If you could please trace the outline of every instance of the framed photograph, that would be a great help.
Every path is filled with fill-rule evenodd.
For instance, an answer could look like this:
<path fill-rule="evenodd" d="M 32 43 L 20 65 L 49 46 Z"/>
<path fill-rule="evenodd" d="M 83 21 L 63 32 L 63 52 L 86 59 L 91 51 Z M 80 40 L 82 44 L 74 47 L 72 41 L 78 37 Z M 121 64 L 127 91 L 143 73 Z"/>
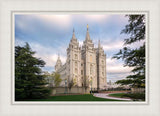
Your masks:
<path fill-rule="evenodd" d="M 111 115 L 115 116 L 120 115 L 144 115 L 148 116 L 151 115 L 160 116 L 160 99 L 160 89 L 159 85 L 160 81 L 159 77 L 160 61 L 159 45 L 160 41 L 159 28 L 159 0 L 154 3 L 150 1 L 138 1 L 140 2 L 123 0 L 114 2 L 109 0 L 103 1 L 82 1 L 84 0 L 72 1 L 57 0 L 49 1 L 2 1 L 1 2 L 0 22 L 1 26 L 0 31 L 0 49 L 1 53 L 0 68 L 0 94 L 0 115 L 4 116 L 9 115 L 67 115 Z"/>
<path fill-rule="evenodd" d="M 13 46 L 15 46 L 12 54 L 14 54 L 13 61 L 13 78 L 12 82 L 13 104 L 38 103 L 56 104 L 67 103 L 78 104 L 76 103 L 84 104 L 87 102 L 91 104 L 95 103 L 114 104 L 129 104 L 141 103 L 143 104 L 148 102 L 148 75 L 144 69 L 148 70 L 148 66 L 145 66 L 147 60 L 148 50 L 144 48 L 148 46 L 148 41 L 146 31 L 148 29 L 147 22 L 148 12 L 135 13 L 129 12 L 124 13 L 112 12 L 100 12 L 96 13 L 92 12 L 73 12 L 71 14 L 60 12 L 15 12 L 12 13 L 12 28 Z M 123 30 L 127 24 L 131 18 L 135 18 L 133 23 L 139 24 L 139 26 L 135 25 L 136 29 L 140 26 L 141 30 L 137 35 L 138 40 L 135 40 L 131 46 L 129 42 L 123 46 L 125 37 L 130 39 L 130 35 L 122 35 L 119 33 L 130 28 L 130 27 Z M 133 62 L 132 56 L 136 53 L 135 50 L 141 53 L 133 58 L 137 60 Z M 125 55 L 129 55 L 121 60 L 117 57 L 121 57 Z M 120 48 L 123 53 L 121 54 L 118 53 Z M 28 27 L 32 27 L 32 29 L 28 29 Z M 37 63 L 33 61 L 37 59 Z M 123 63 L 123 59 L 127 63 Z M 71 32 L 67 31 L 71 29 Z M 125 75 L 127 78 L 124 79 Z M 138 35 L 141 34 L 141 37 Z M 128 42 L 127 38 L 126 42 Z"/>

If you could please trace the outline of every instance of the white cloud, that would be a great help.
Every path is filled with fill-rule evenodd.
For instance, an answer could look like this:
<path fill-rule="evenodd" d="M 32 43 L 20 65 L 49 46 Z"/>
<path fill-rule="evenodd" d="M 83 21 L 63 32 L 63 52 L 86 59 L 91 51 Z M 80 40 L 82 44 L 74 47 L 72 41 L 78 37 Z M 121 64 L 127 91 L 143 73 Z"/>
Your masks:
<path fill-rule="evenodd" d="M 115 66 L 108 65 L 107 70 L 108 73 L 127 73 L 131 71 L 131 68 L 127 67 L 122 66 L 124 65 L 119 64 L 118 66 L 118 64 Z"/>
<path fill-rule="evenodd" d="M 79 41 L 79 45 L 82 46 L 83 45 L 83 41 Z"/>
<path fill-rule="evenodd" d="M 17 18 L 16 21 L 16 26 L 21 30 L 29 32 L 36 32 L 37 30 L 35 26 L 34 27 L 34 22 L 32 22 L 36 20 L 39 21 L 39 20 L 42 21 L 42 24 L 43 22 L 45 26 L 46 24 L 49 29 L 49 27 L 53 28 L 53 27 L 58 29 L 59 28 L 63 29 L 67 29 L 71 26 L 72 22 L 71 23 L 72 19 L 71 15 L 24 15 L 22 16 L 20 17 L 22 18 Z"/>
<path fill-rule="evenodd" d="M 72 21 L 71 15 L 55 15 L 51 14 L 53 15 L 36 15 L 38 19 L 39 18 L 50 23 L 51 24 L 57 25 L 59 27 L 67 28 L 71 25 L 71 21 Z"/>
<path fill-rule="evenodd" d="M 25 44 L 25 42 L 17 38 L 15 40 L 15 46 L 19 46 L 17 45 L 21 46 L 24 46 Z"/>
<path fill-rule="evenodd" d="M 39 44 L 32 43 L 30 44 L 32 49 L 35 51 L 36 51 L 36 52 L 35 56 L 38 57 L 39 57 L 45 61 L 46 62 L 46 66 L 53 67 L 54 67 L 58 57 L 57 50 L 58 49 L 54 49 L 50 47 L 46 47 Z M 64 64 L 66 60 L 66 56 L 64 56 L 60 54 L 60 58 L 63 64 Z"/>
<path fill-rule="evenodd" d="M 105 44 L 102 44 L 104 50 L 110 50 L 117 49 L 121 49 L 122 48 L 124 43 L 122 42 L 124 41 L 120 41 L 118 42 L 114 42 L 103 45 Z"/>
<path fill-rule="evenodd" d="M 16 26 L 21 29 L 23 30 L 27 30 L 26 29 L 28 26 L 26 22 L 25 24 L 23 20 L 20 20 L 16 22 Z"/>
<path fill-rule="evenodd" d="M 128 67 L 124 67 L 123 64 L 123 62 L 115 59 L 108 58 L 106 59 L 107 63 L 107 81 L 111 80 L 112 82 L 116 82 L 118 80 L 124 79 L 125 77 L 133 73 L 131 71 L 133 68 Z"/>
<path fill-rule="evenodd" d="M 144 40 L 140 41 L 130 44 L 125 45 L 124 43 L 125 42 L 121 40 L 119 41 L 107 42 L 103 42 L 106 44 L 101 43 L 104 50 L 109 51 L 121 49 L 126 46 L 126 47 L 133 48 L 134 49 L 139 47 L 143 45 L 144 41 L 142 41 Z M 104 39 L 103 41 L 105 41 Z"/>
<path fill-rule="evenodd" d="M 44 55 L 43 53 L 43 55 L 38 53 L 37 51 L 37 54 L 35 56 L 40 58 L 44 60 L 46 63 L 46 65 L 44 66 L 49 67 L 54 67 L 56 63 L 58 56 L 57 54 L 48 54 Z M 60 56 L 60 58 L 63 64 L 66 62 L 66 57 L 64 56 Z"/>
<path fill-rule="evenodd" d="M 107 19 L 111 17 L 111 15 L 107 15 L 99 14 L 100 15 L 96 14 L 98 15 L 92 14 L 88 15 L 72 15 L 73 20 L 76 20 L 76 22 L 80 23 L 85 26 L 86 26 L 87 22 L 89 25 L 89 27 L 91 23 L 97 23 L 98 21 L 99 24 L 103 24 L 107 22 L 105 21 L 110 21 Z"/>
<path fill-rule="evenodd" d="M 40 58 L 46 62 L 46 65 L 44 66 L 49 67 L 54 67 L 56 63 L 58 57 L 57 50 L 58 49 L 54 49 L 50 47 L 46 47 L 41 45 L 37 43 L 29 43 L 31 47 L 32 50 L 35 51 L 36 51 L 35 57 L 36 57 Z M 19 45 L 21 46 L 25 45 L 25 42 L 21 40 L 17 39 L 16 38 L 15 45 Z M 60 58 L 63 64 L 64 64 L 66 60 L 66 56 L 60 54 Z"/>
<path fill-rule="evenodd" d="M 107 74 L 107 81 L 108 83 L 111 79 L 112 82 L 116 82 L 117 80 L 121 80 L 126 78 L 127 76 L 131 74 L 132 73 L 110 73 L 112 74 L 108 73 Z"/>
<path fill-rule="evenodd" d="M 106 59 L 107 65 L 107 73 L 128 73 L 134 68 L 126 67 L 128 66 L 124 67 L 123 65 L 123 62 L 120 62 L 114 59 L 108 58 Z"/>
<path fill-rule="evenodd" d="M 22 14 L 21 18 L 19 18 L 15 17 L 15 26 L 19 28 L 20 30 L 26 32 L 24 31 L 29 32 L 31 32 L 36 31 L 35 27 L 33 25 L 32 20 L 33 22 L 33 17 L 30 15 L 31 16 L 23 15 Z M 17 15 L 16 15 L 14 16 L 19 16 Z"/>
<path fill-rule="evenodd" d="M 116 60 L 111 58 L 108 58 L 106 59 L 107 65 L 113 65 L 114 62 L 116 62 Z"/>
<path fill-rule="evenodd" d="M 127 17 L 124 15 L 117 15 L 116 18 L 114 16 L 113 20 L 117 20 L 114 22 L 118 24 L 124 24 L 122 23 L 126 24 L 128 21 L 128 17 Z"/>
<path fill-rule="evenodd" d="M 84 15 L 84 19 L 85 18 L 91 21 L 102 21 L 107 20 L 105 19 L 110 17 L 110 15 Z"/>

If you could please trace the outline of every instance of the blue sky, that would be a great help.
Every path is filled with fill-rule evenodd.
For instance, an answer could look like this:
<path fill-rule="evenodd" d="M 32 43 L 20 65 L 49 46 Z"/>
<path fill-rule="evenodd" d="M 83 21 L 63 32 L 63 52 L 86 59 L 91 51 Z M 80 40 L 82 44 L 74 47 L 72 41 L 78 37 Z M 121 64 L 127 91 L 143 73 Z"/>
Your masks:
<path fill-rule="evenodd" d="M 66 50 L 69 44 L 69 42 L 72 36 L 73 28 L 75 29 L 75 34 L 81 46 L 85 39 L 87 27 L 87 23 L 89 26 L 89 30 L 90 36 L 94 43 L 95 47 L 97 47 L 99 38 L 107 56 L 107 81 L 112 80 L 110 81 L 115 81 L 123 78 L 130 73 L 131 68 L 127 67 L 123 67 L 123 61 L 119 60 L 112 59 L 110 58 L 120 50 L 123 46 L 124 39 L 128 36 L 124 34 L 120 34 L 121 30 L 124 29 L 125 26 L 128 22 L 128 18 L 123 15 L 114 14 L 108 15 L 82 15 L 78 14 L 70 15 L 55 15 L 47 14 L 49 15 L 31 14 L 19 14 L 15 15 L 15 45 L 18 45 L 23 46 L 25 42 L 29 43 L 33 51 L 37 51 L 36 52 L 35 56 L 40 58 L 44 60 L 46 64 L 43 70 L 51 72 L 54 71 L 54 67 L 58 56 L 57 56 L 59 53 L 63 64 L 65 63 L 66 57 Z M 135 44 L 131 46 L 134 48 L 136 47 L 140 44 Z"/>

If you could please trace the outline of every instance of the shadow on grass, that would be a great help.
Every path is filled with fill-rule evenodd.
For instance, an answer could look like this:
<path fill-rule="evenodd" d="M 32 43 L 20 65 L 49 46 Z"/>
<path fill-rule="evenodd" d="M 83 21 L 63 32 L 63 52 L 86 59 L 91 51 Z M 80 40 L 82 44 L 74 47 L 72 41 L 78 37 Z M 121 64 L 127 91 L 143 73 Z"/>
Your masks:
<path fill-rule="evenodd" d="M 125 98 L 129 98 L 134 100 L 132 101 L 145 101 L 145 94 L 143 93 L 112 93 L 114 94 L 109 94 L 109 96 L 114 97 Z"/>
<path fill-rule="evenodd" d="M 100 98 L 96 97 L 91 94 L 86 94 L 82 95 L 73 95 L 59 96 L 50 96 L 49 98 L 43 99 L 31 99 L 19 100 L 22 101 L 121 101 L 123 100 L 118 100 L 110 99 Z"/>

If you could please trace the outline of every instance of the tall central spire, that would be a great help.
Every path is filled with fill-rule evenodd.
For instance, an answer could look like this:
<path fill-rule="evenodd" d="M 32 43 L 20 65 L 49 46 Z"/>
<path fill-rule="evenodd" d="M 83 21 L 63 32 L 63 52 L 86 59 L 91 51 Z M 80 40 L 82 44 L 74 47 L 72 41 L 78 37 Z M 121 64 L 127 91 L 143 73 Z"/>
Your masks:
<path fill-rule="evenodd" d="M 87 23 L 87 28 L 86 39 L 87 41 L 90 40 L 89 29 L 89 27 Z"/>
<path fill-rule="evenodd" d="M 62 64 L 61 61 L 59 53 L 58 56 L 57 63 Z"/>

